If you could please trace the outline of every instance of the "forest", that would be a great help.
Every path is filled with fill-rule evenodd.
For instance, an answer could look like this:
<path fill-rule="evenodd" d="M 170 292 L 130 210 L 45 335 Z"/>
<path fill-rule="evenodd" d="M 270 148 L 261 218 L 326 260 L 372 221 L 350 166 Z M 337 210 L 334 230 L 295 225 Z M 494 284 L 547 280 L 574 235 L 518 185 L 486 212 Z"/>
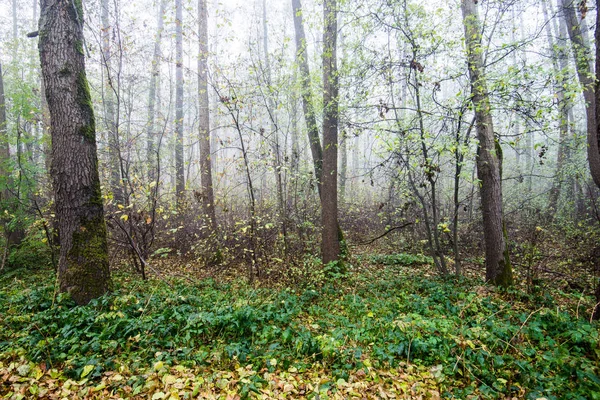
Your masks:
<path fill-rule="evenodd" d="M 0 0 L 0 398 L 7 399 L 389 399 L 600 399 L 600 46 L 600 0 Z"/>

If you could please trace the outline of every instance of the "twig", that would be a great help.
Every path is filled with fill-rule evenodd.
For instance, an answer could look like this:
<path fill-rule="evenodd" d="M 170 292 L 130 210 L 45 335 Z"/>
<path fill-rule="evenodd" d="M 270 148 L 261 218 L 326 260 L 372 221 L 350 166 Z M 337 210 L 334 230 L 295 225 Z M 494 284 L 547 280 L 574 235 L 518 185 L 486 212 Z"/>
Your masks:
<path fill-rule="evenodd" d="M 413 224 L 413 222 L 408 222 L 400 226 L 394 227 L 389 229 L 379 236 L 369 241 L 353 244 L 353 246 L 360 245 L 366 245 L 371 244 L 377 240 L 380 239 L 388 234 L 393 231 L 400 229 L 405 228 L 405 227 Z"/>
<path fill-rule="evenodd" d="M 505 354 L 508 348 L 511 344 L 511 343 L 522 330 L 527 323 L 530 318 L 536 313 L 544 309 L 542 308 L 540 308 L 530 313 L 526 319 L 523 323 L 518 330 L 507 343 L 507 345 L 504 350 L 503 355 Z"/>

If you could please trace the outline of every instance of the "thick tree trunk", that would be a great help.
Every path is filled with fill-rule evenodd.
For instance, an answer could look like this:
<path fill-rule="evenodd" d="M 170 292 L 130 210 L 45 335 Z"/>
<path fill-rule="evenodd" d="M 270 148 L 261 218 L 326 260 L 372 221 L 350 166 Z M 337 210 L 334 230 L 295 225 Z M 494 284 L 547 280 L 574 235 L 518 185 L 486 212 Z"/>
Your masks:
<path fill-rule="evenodd" d="M 151 71 L 149 92 L 148 105 L 147 149 L 147 159 L 148 181 L 153 182 L 156 180 L 158 171 L 157 137 L 155 119 L 155 106 L 157 95 L 157 89 L 160 70 L 161 44 L 164 25 L 164 17 L 166 5 L 166 0 L 160 0 L 159 10 L 157 18 L 157 30 L 155 38 L 154 49 Z"/>
<path fill-rule="evenodd" d="M 175 98 L 176 115 L 175 128 L 176 132 L 175 155 L 175 167 L 176 171 L 175 186 L 177 206 L 181 208 L 183 201 L 185 189 L 183 139 L 183 123 L 184 119 L 183 108 L 183 44 L 182 29 L 183 17 L 182 0 L 176 0 L 176 18 L 175 22 L 176 26 L 176 100 Z"/>
<path fill-rule="evenodd" d="M 483 217 L 486 263 L 486 280 L 501 286 L 510 286 L 513 282 L 512 270 L 508 255 L 505 233 L 503 227 L 501 178 L 500 165 L 501 161 L 494 135 L 493 123 L 484 70 L 481 41 L 481 31 L 476 0 L 463 0 L 461 5 L 463 17 L 469 74 L 471 83 L 472 101 L 475 109 L 476 127 L 479 144 L 477 160 L 477 168 L 478 178 L 481 182 L 480 192 Z"/>
<path fill-rule="evenodd" d="M 198 82 L 199 104 L 199 147 L 201 184 L 202 204 L 204 213 L 208 218 L 209 223 L 212 233 L 216 233 L 217 225 L 214 201 L 214 195 L 212 177 L 211 154 L 210 125 L 209 106 L 208 83 L 208 56 L 209 52 L 208 41 L 208 25 L 207 4 L 207 0 L 198 0 L 199 42 L 198 74 L 199 78 Z"/>
<path fill-rule="evenodd" d="M 86 304 L 92 299 L 102 295 L 108 290 L 110 278 L 105 221 L 98 169 L 95 122 L 90 93 L 86 75 L 83 48 L 83 9 L 81 0 L 41 0 L 40 36 L 39 47 L 43 78 L 45 83 L 45 94 L 51 116 L 52 150 L 52 173 L 57 216 L 61 247 L 58 269 L 58 282 L 61 291 L 69 293 L 78 304 Z"/>
<path fill-rule="evenodd" d="M 338 260 L 340 256 L 340 246 L 338 234 L 338 198 L 337 194 L 338 162 L 338 116 L 339 112 L 338 97 L 339 88 L 338 83 L 336 50 L 337 40 L 337 33 L 336 0 L 325 0 L 324 7 L 323 62 L 323 103 L 324 107 L 323 124 L 323 162 L 321 198 L 322 202 L 322 224 L 323 228 L 322 235 L 322 258 L 324 263 Z"/>

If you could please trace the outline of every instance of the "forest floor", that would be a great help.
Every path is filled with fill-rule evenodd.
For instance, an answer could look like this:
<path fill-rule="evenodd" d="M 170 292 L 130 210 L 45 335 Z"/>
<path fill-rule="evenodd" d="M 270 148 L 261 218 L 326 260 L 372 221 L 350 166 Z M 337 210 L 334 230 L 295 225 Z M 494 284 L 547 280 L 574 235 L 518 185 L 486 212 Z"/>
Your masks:
<path fill-rule="evenodd" d="M 237 273 L 222 278 L 178 279 L 185 271 L 143 281 L 130 273 L 115 271 L 112 293 L 84 307 L 76 307 L 67 296 L 56 294 L 51 270 L 11 270 L 0 277 L 0 398 L 96 399 L 123 398 L 173 399 L 196 398 L 304 398 L 327 399 L 358 398 L 577 398 L 600 399 L 600 340 L 598 323 L 589 320 L 593 299 L 536 286 L 528 291 L 516 288 L 503 293 L 473 278 L 442 279 L 435 276 L 426 257 L 400 254 L 384 256 L 362 256 L 346 271 L 328 271 L 314 283 L 299 285 L 249 283 Z"/>

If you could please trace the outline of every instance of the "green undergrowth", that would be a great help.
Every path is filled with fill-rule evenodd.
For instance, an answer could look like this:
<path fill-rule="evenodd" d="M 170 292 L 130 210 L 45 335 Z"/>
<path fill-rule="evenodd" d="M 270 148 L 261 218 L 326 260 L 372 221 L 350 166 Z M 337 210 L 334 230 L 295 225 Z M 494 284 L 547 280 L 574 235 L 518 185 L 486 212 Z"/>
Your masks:
<path fill-rule="evenodd" d="M 217 282 L 210 280 L 195 284 L 183 281 L 142 281 L 127 275 L 114 276 L 114 292 L 79 308 L 67 296 L 55 295 L 51 272 L 14 271 L 0 279 L 0 371 L 20 359 L 60 370 L 65 378 L 99 380 L 111 371 L 130 371 L 126 381 L 135 394 L 143 390 L 145 378 L 140 377 L 156 364 L 223 371 L 249 365 L 255 370 L 309 372 L 317 365 L 335 381 L 351 381 L 358 371 L 402 369 L 409 365 L 427 369 L 435 376 L 436 388 L 444 397 L 464 398 L 472 394 L 488 398 L 519 397 L 557 399 L 600 399 L 599 359 L 600 355 L 598 325 L 590 322 L 550 296 L 530 296 L 516 292 L 500 294 L 476 281 L 424 278 L 414 267 L 428 260 L 401 255 L 369 258 L 370 262 L 387 265 L 348 273 L 345 278 L 311 288 L 254 288 L 242 282 Z M 257 379 L 238 382 L 236 388 L 242 396 L 257 393 L 261 385 L 260 375 Z M 0 395 L 13 393 L 0 382 Z"/>

